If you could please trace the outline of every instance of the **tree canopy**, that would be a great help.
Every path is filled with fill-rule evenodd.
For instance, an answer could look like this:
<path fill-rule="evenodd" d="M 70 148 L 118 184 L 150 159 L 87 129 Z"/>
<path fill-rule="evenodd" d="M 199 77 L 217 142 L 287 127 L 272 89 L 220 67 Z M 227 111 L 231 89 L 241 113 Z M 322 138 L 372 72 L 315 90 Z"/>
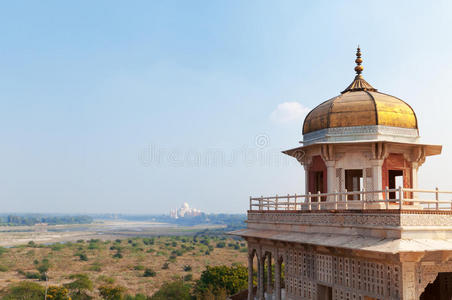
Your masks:
<path fill-rule="evenodd" d="M 44 299 L 45 291 L 44 287 L 34 282 L 23 281 L 9 287 L 6 294 L 2 299 L 7 300 L 40 300 Z"/>
<path fill-rule="evenodd" d="M 91 297 L 86 293 L 93 290 L 93 283 L 88 276 L 89 275 L 83 274 L 74 274 L 69 277 L 69 278 L 74 280 L 73 281 L 64 285 L 68 290 L 69 288 L 73 300 L 85 300 L 93 298 Z"/>
<path fill-rule="evenodd" d="M 228 295 L 232 295 L 238 292 L 247 288 L 248 276 L 248 272 L 247 267 L 239 265 L 241 266 L 234 266 L 230 267 L 226 266 L 217 266 L 213 267 L 207 266 L 206 270 L 202 274 L 195 287 L 195 294 L 199 297 L 203 295 L 209 291 L 213 292 L 215 295 L 222 292 L 225 289 Z"/>
<path fill-rule="evenodd" d="M 190 293 L 191 287 L 180 280 L 178 280 L 170 283 L 166 283 L 149 299 L 154 300 L 188 300 L 192 299 Z"/>

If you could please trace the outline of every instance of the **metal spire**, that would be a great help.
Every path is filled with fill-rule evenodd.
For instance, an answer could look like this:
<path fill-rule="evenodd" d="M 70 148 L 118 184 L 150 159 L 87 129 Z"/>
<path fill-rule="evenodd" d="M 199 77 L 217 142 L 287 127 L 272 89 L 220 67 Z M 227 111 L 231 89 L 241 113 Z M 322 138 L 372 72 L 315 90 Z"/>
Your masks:
<path fill-rule="evenodd" d="M 356 71 L 357 75 L 359 75 L 361 74 L 363 70 L 363 66 L 361 64 L 363 61 L 361 57 L 361 54 L 359 45 L 358 44 L 356 55 L 357 57 L 355 61 L 357 65 L 354 69 Z"/>

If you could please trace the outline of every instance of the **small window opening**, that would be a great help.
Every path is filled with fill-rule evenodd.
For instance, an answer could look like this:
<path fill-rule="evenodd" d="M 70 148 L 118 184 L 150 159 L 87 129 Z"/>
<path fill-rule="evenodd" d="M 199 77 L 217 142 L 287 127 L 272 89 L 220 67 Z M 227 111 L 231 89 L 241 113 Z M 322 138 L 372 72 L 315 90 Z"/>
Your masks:
<path fill-rule="evenodd" d="M 360 191 L 363 185 L 363 171 L 360 169 L 352 169 L 350 170 L 345 170 L 345 187 L 349 192 L 354 191 Z M 356 194 L 358 195 L 348 195 L 347 198 L 349 200 L 360 200 L 360 195 Z"/>
<path fill-rule="evenodd" d="M 403 170 L 389 170 L 388 173 L 388 188 L 390 189 L 394 189 L 400 187 L 400 186 L 403 187 Z M 389 198 L 392 199 L 396 199 L 396 193 L 394 192 L 390 192 L 389 194 Z"/>
<path fill-rule="evenodd" d="M 315 186 L 314 184 L 315 189 L 314 193 L 319 193 L 317 192 L 323 193 L 324 191 L 324 177 L 323 171 L 318 171 L 314 173 Z M 323 198 L 325 198 L 326 197 L 322 197 L 322 199 L 321 199 L 313 198 L 314 201 L 325 201 Z"/>

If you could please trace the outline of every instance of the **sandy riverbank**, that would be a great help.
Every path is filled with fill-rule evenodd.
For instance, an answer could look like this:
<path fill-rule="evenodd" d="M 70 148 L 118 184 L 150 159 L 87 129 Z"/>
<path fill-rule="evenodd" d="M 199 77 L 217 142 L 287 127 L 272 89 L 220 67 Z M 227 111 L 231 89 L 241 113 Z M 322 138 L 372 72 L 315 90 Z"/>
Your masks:
<path fill-rule="evenodd" d="M 90 224 L 52 225 L 43 227 L 37 226 L 0 226 L 0 246 L 8 247 L 26 244 L 31 241 L 38 243 L 51 243 L 93 239 L 110 240 L 118 238 L 123 238 L 139 236 L 144 237 L 148 236 L 169 235 L 187 235 L 194 234 L 198 231 L 210 228 L 210 229 L 221 228 L 222 226 L 203 225 L 187 227 L 183 227 L 170 224 L 151 222 L 106 221 L 97 221 Z"/>

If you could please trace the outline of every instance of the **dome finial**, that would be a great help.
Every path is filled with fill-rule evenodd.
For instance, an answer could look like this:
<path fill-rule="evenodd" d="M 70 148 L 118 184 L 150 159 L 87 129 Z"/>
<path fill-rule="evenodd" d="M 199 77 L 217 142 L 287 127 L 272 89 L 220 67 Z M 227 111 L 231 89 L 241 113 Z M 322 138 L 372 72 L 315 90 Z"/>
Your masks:
<path fill-rule="evenodd" d="M 357 65 L 354 69 L 356 71 L 357 75 L 356 75 L 354 80 L 353 81 L 342 93 L 343 94 L 347 92 L 354 91 L 378 91 L 370 85 L 370 84 L 365 81 L 361 74 L 363 70 L 363 66 L 361 65 L 363 61 L 361 57 L 361 53 L 359 45 L 358 44 L 356 55 L 357 57 L 355 61 Z"/>
<path fill-rule="evenodd" d="M 361 64 L 363 61 L 361 57 L 361 53 L 359 45 L 358 44 L 356 55 L 357 57 L 355 61 L 357 65 L 354 69 L 356 71 L 357 75 L 360 75 L 363 70 L 363 66 Z"/>

